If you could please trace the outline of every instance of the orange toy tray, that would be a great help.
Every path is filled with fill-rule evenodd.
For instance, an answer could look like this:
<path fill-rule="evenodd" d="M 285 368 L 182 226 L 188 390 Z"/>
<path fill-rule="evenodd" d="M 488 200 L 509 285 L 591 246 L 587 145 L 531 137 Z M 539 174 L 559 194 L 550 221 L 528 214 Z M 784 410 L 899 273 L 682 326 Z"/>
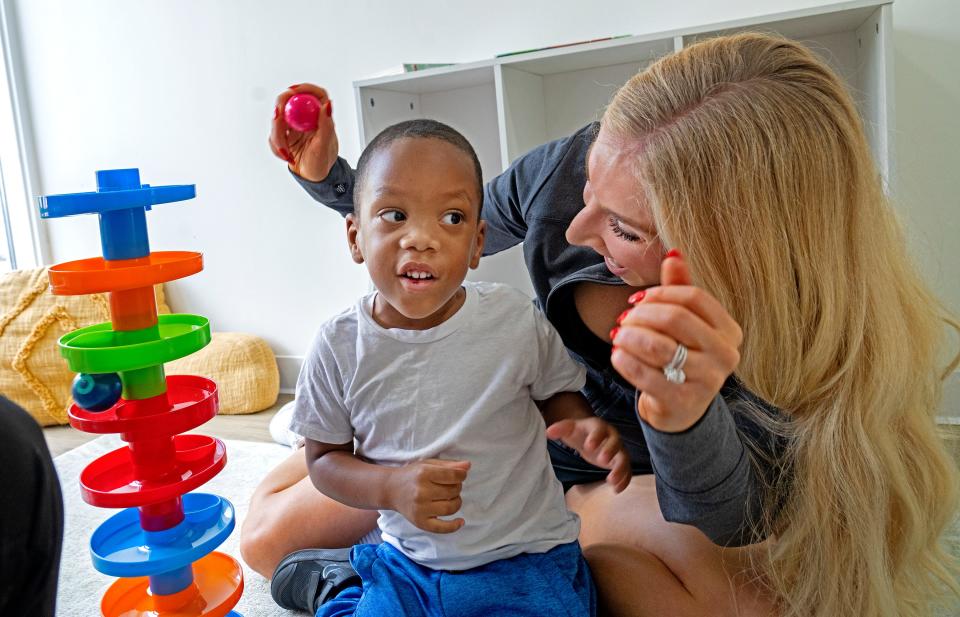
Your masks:
<path fill-rule="evenodd" d="M 52 292 L 57 295 L 81 295 L 141 288 L 178 279 L 200 272 L 203 268 L 202 253 L 188 251 L 153 251 L 149 256 L 135 259 L 106 261 L 101 257 L 91 258 L 61 263 L 51 267 L 48 272 Z"/>
<path fill-rule="evenodd" d="M 213 552 L 193 564 L 194 584 L 181 592 L 168 596 L 153 595 L 149 591 L 149 581 L 148 577 L 120 578 L 110 587 L 101 602 L 102 614 L 107 617 L 221 617 L 229 614 L 231 609 L 240 599 L 243 589 L 243 573 L 238 562 L 225 554 Z"/>

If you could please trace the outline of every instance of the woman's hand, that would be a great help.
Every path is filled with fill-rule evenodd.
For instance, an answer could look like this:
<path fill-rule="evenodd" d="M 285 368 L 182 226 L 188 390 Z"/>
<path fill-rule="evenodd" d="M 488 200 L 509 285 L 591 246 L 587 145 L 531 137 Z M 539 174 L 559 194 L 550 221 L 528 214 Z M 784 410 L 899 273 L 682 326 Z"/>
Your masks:
<path fill-rule="evenodd" d="M 611 470 L 606 479 L 616 493 L 620 493 L 629 485 L 632 475 L 629 457 L 623 446 L 617 430 L 607 422 L 595 416 L 560 420 L 547 427 L 547 438 L 554 440 L 559 440 L 577 451 L 584 460 L 596 466 Z"/>
<path fill-rule="evenodd" d="M 390 482 L 390 492 L 387 507 L 398 512 L 414 525 L 422 530 L 434 533 L 451 533 L 461 528 L 464 524 L 464 519 L 444 520 L 437 517 L 453 515 L 462 507 L 461 493 L 463 484 L 470 466 L 469 461 L 461 461 L 434 459 L 428 459 L 394 469 Z"/>
<path fill-rule="evenodd" d="M 739 348 L 742 341 L 742 329 L 715 297 L 702 289 L 691 285 L 691 278 L 686 263 L 677 251 L 670 251 L 661 266 L 661 285 L 635 294 L 630 299 L 634 306 L 623 315 L 611 336 L 614 345 L 611 360 L 613 367 L 641 392 L 637 405 L 639 416 L 651 426 L 663 432 L 680 432 L 694 425 L 703 415 L 727 378 L 736 368 L 740 360 Z M 688 348 L 688 356 L 682 368 L 686 378 L 684 383 L 671 383 L 666 379 L 663 369 L 674 357 L 679 342 Z"/>
<path fill-rule="evenodd" d="M 332 103 L 324 89 L 312 84 L 298 84 L 291 87 L 277 96 L 269 139 L 270 148 L 274 155 L 287 162 L 290 170 L 306 180 L 317 182 L 327 177 L 338 156 L 338 142 L 332 118 Z M 295 94 L 312 94 L 320 100 L 320 109 L 317 129 L 307 133 L 294 130 L 286 122 L 284 116 L 284 108 L 288 100 Z"/>

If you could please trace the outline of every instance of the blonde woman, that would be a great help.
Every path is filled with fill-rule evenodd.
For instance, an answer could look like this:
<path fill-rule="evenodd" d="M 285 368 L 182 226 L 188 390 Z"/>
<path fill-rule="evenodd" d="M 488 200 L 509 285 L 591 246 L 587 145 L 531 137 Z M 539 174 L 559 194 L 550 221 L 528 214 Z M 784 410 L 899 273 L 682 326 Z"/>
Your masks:
<path fill-rule="evenodd" d="M 554 468 L 568 489 L 566 502 L 582 519 L 581 537 L 606 613 L 620 615 L 920 616 L 943 585 L 956 587 L 950 562 L 940 548 L 941 533 L 956 511 L 957 473 L 937 438 L 933 421 L 940 390 L 943 315 L 907 257 L 897 224 L 883 194 L 854 106 L 837 76 L 802 45 L 778 38 L 750 34 L 705 41 L 658 61 L 621 88 L 599 124 L 529 153 L 487 186 L 483 211 L 491 253 L 521 241 L 540 305 L 592 377 L 585 392 L 596 413 L 619 427 L 636 475 L 627 491 L 617 495 L 573 452 L 551 445 Z M 374 513 L 334 508 L 310 488 L 302 453 L 270 473 L 255 496 L 241 538 L 244 556 L 253 567 L 269 575 L 283 554 L 310 546 L 349 546 L 373 527 Z M 350 208 L 351 170 L 337 155 L 332 121 L 322 117 L 317 132 L 300 135 L 275 118 L 270 144 L 312 196 L 343 212 Z M 312 580 L 305 607 L 350 577 L 332 555 L 302 550 L 282 562 L 275 576 L 300 591 Z M 554 439 L 566 428 L 549 427 Z"/>
<path fill-rule="evenodd" d="M 781 430 L 790 438 L 780 468 L 793 472 L 775 478 L 769 487 L 766 527 L 776 537 L 757 553 L 756 565 L 778 600 L 781 615 L 924 615 L 937 585 L 953 580 L 938 541 L 954 512 L 957 488 L 955 469 L 935 433 L 934 420 L 943 368 L 936 365 L 945 322 L 936 302 L 908 260 L 897 223 L 886 200 L 853 102 L 837 76 L 802 45 L 767 36 L 744 35 L 707 41 L 657 63 L 628 82 L 609 105 L 590 155 L 587 204 L 566 232 L 571 242 L 602 248 L 594 218 L 601 211 L 646 222 L 654 232 L 623 267 L 641 271 L 665 246 L 681 250 L 687 262 L 663 269 L 666 277 L 627 315 L 614 342 L 613 365 L 639 389 L 638 413 L 650 424 L 673 432 L 695 422 L 725 376 L 706 357 L 727 338 L 740 343 L 735 375 L 748 390 L 787 414 Z M 679 343 L 687 346 L 686 384 L 670 384 L 660 370 Z M 600 581 L 605 570 L 623 567 L 614 550 L 593 568 Z"/>

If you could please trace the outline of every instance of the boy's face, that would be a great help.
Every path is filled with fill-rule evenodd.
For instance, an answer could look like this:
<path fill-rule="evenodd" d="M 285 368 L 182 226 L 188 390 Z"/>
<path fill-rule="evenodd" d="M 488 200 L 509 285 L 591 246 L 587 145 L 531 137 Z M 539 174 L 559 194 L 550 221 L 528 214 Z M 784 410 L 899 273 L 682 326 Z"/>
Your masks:
<path fill-rule="evenodd" d="M 484 223 L 478 223 L 480 206 L 473 163 L 465 153 L 445 141 L 428 138 L 405 138 L 393 142 L 375 154 L 370 161 L 358 202 L 359 222 L 353 214 L 347 217 L 348 240 L 354 261 L 365 264 L 384 303 L 377 303 L 374 316 L 385 326 L 409 329 L 426 329 L 442 323 L 462 305 L 458 294 L 468 269 L 477 267 L 483 247 Z"/>

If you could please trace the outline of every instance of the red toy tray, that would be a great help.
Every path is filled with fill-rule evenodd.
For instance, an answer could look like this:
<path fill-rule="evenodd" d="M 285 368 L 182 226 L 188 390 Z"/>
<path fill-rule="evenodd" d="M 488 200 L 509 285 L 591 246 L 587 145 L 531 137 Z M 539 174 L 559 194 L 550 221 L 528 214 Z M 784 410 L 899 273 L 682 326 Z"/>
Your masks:
<path fill-rule="evenodd" d="M 174 437 L 175 460 L 166 475 L 168 481 L 158 482 L 147 482 L 137 479 L 130 448 L 123 447 L 103 455 L 88 465 L 80 474 L 81 495 L 86 502 L 97 507 L 112 508 L 135 507 L 169 500 L 195 489 L 214 477 L 226 465 L 226 451 L 224 443 L 216 438 L 199 435 L 178 435 Z M 166 462 L 159 462 L 164 467 L 168 466 Z"/>
<path fill-rule="evenodd" d="M 70 424 L 76 429 L 90 433 L 120 433 L 125 441 L 176 435 L 200 426 L 215 416 L 218 410 L 217 386 L 213 381 L 199 376 L 175 375 L 166 377 L 167 392 L 159 396 L 141 400 L 126 400 L 121 398 L 114 406 L 102 412 L 87 411 L 74 404 L 70 408 L 68 414 Z"/>

